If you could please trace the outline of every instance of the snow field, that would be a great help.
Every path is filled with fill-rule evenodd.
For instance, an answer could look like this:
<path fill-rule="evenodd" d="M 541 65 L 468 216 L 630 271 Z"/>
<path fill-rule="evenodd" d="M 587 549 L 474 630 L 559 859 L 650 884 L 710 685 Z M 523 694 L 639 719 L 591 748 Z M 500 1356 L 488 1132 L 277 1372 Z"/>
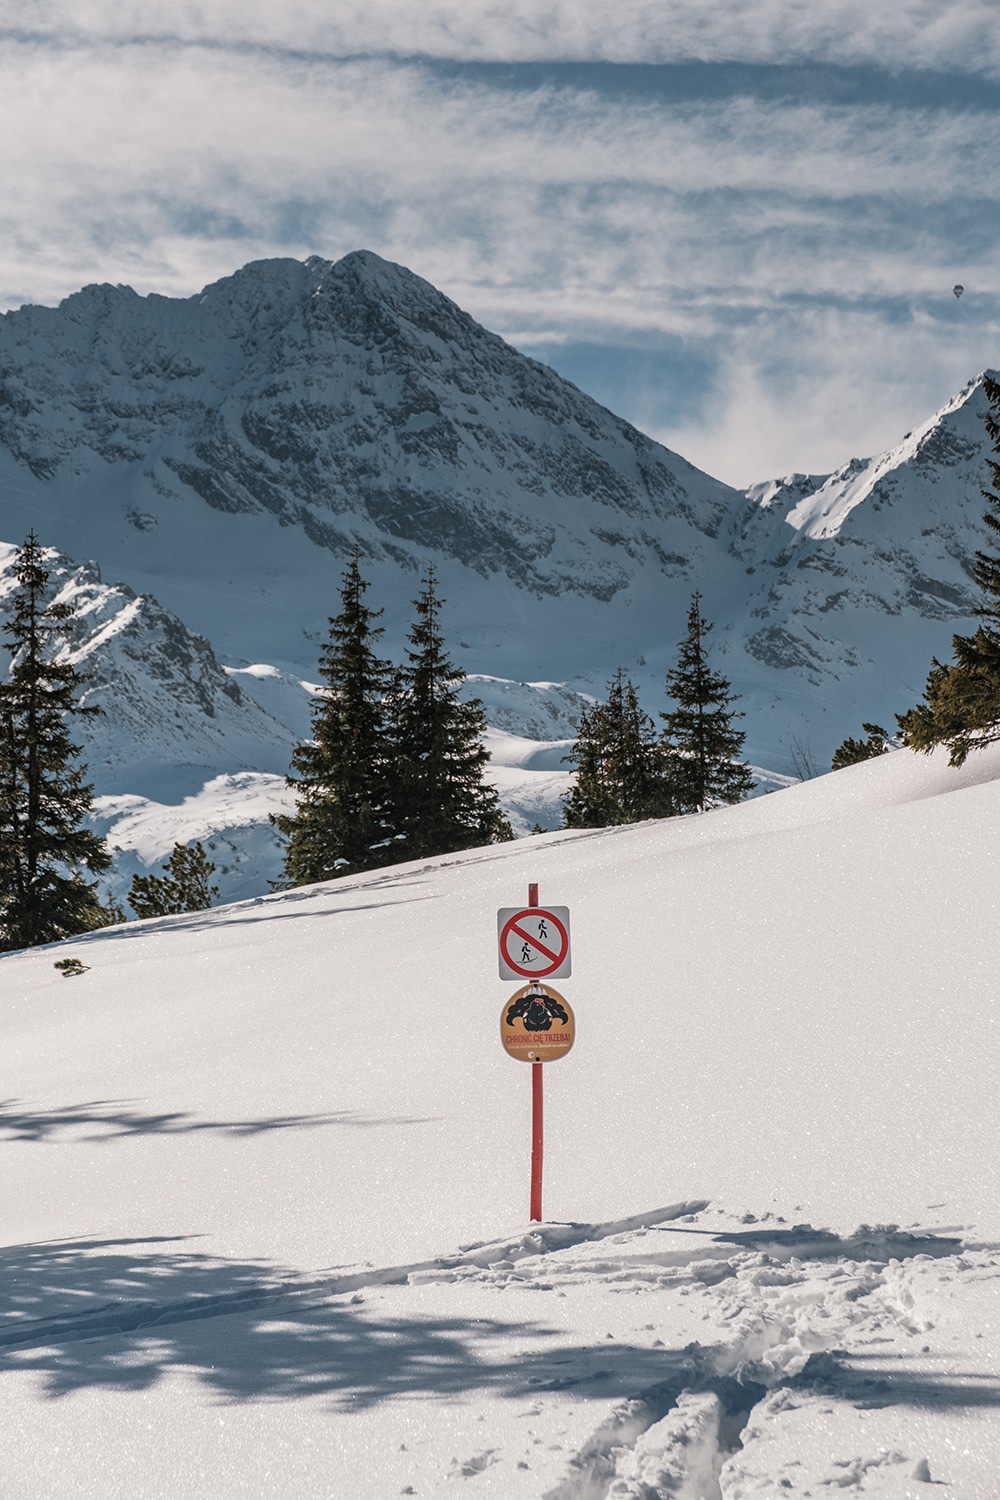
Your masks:
<path fill-rule="evenodd" d="M 996 995 L 1000 753 L 987 751 L 960 772 L 904 752 L 714 814 L 599 832 L 560 833 L 109 932 L 2 959 L 5 1315 L 0 1326 L 4 1484 L 21 1497 L 369 1497 L 456 1494 L 513 1497 L 735 1500 L 847 1492 L 993 1500 L 1000 1470 Z M 496 1031 L 508 986 L 496 979 L 495 908 L 524 899 L 528 882 L 571 910 L 575 973 L 558 985 L 576 1009 L 579 1037 L 570 1056 L 546 1069 L 546 1225 L 527 1227 L 530 1075 L 503 1056 Z M 52 963 L 76 955 L 90 968 L 67 982 Z"/>
<path fill-rule="evenodd" d="M 747 1217 L 681 1204 L 649 1215 L 651 1225 L 581 1226 L 568 1247 L 555 1226 L 431 1263 L 329 1274 L 299 1288 L 245 1286 L 228 1308 L 221 1298 L 145 1305 L 146 1322 L 125 1337 L 111 1331 L 121 1307 L 103 1310 L 104 1336 L 91 1338 L 69 1315 L 5 1352 L 9 1444 L 4 1467 L 17 1495 L 164 1495 L 209 1493 L 223 1500 L 245 1495 L 451 1495 L 458 1480 L 476 1480 L 475 1494 L 502 1497 L 734 1500 L 763 1495 L 821 1495 L 836 1487 L 877 1495 L 988 1496 L 996 1463 L 996 1296 L 999 1271 L 995 1250 L 958 1250 L 954 1239 L 876 1232 L 843 1238 L 790 1228 L 772 1215 L 748 1228 Z"/>

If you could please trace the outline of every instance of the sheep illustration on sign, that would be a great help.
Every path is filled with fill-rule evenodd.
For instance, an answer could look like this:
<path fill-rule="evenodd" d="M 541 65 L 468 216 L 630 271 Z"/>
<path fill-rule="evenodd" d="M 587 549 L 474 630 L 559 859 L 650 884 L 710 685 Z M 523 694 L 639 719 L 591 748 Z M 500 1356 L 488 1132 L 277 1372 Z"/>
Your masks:
<path fill-rule="evenodd" d="M 553 989 L 535 981 L 516 992 L 510 1000 L 505 1002 L 501 1016 L 501 1037 L 505 1052 L 516 1059 L 532 1063 L 544 1063 L 565 1056 L 572 1046 L 575 1034 L 575 1021 L 572 1010 L 565 998 Z"/>

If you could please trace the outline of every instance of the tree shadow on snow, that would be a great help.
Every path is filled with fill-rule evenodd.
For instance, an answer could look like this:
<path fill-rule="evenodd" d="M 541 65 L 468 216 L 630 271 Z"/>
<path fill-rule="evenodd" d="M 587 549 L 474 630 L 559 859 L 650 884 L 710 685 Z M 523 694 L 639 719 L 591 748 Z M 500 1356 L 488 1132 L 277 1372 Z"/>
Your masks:
<path fill-rule="evenodd" d="M 862 1224 L 852 1235 L 842 1235 L 807 1224 L 799 1224 L 786 1229 L 778 1229 L 768 1226 L 754 1230 L 702 1229 L 665 1224 L 653 1226 L 657 1233 L 702 1237 L 718 1243 L 766 1252 L 776 1258 L 795 1257 L 812 1260 L 839 1258 L 856 1261 L 881 1260 L 925 1255 L 940 1258 L 956 1254 L 964 1243 L 969 1248 L 994 1248 L 968 1245 L 963 1239 L 906 1230 L 892 1224 L 871 1226 Z"/>
<path fill-rule="evenodd" d="M 179 1237 L 144 1241 L 96 1239 L 37 1243 L 0 1249 L 0 1381 L 13 1372 L 31 1372 L 51 1399 L 85 1388 L 130 1392 L 149 1389 L 173 1371 L 181 1371 L 221 1402 L 280 1401 L 320 1397 L 338 1410 L 366 1409 L 397 1396 L 449 1397 L 476 1390 L 521 1400 L 560 1390 L 581 1401 L 661 1392 L 664 1412 L 684 1387 L 703 1387 L 727 1351 L 691 1346 L 680 1351 L 603 1338 L 567 1346 L 564 1332 L 540 1322 L 449 1316 L 427 1311 L 425 1300 L 412 1313 L 383 1311 L 366 1290 L 406 1282 L 409 1268 L 355 1269 L 310 1284 L 269 1263 L 220 1259 L 195 1252 Z M 940 1376 L 894 1367 L 892 1358 L 817 1354 L 788 1388 L 814 1391 L 868 1406 L 910 1405 L 940 1412 L 972 1406 L 1000 1407 L 1000 1379 L 986 1370 Z M 764 1392 L 754 1385 L 748 1405 Z"/>
<path fill-rule="evenodd" d="M 787 1383 L 788 1388 L 831 1397 L 848 1402 L 860 1409 L 879 1409 L 900 1405 L 941 1413 L 961 1408 L 1000 1407 L 1000 1375 L 988 1370 L 950 1371 L 947 1377 L 908 1368 L 903 1364 L 904 1356 L 826 1351 L 811 1356 L 799 1375 Z"/>
<path fill-rule="evenodd" d="M 92 1127 L 84 1134 L 75 1134 L 77 1141 L 105 1143 L 122 1137 L 152 1134 L 172 1134 L 209 1133 L 241 1137 L 250 1137 L 278 1130 L 300 1130 L 333 1126 L 359 1128 L 426 1123 L 426 1117 L 389 1116 L 385 1117 L 365 1116 L 348 1110 L 312 1115 L 266 1116 L 258 1119 L 226 1121 L 205 1120 L 186 1112 L 144 1112 L 128 1100 L 100 1100 L 46 1109 L 31 1109 L 17 1100 L 0 1101 L 0 1142 L 47 1142 L 68 1131 L 79 1132 L 80 1127 Z"/>
<path fill-rule="evenodd" d="M 132 1392 L 148 1389 L 173 1370 L 182 1369 L 221 1400 L 234 1402 L 324 1397 L 341 1409 L 362 1409 L 399 1395 L 452 1396 L 470 1390 L 491 1390 L 517 1399 L 569 1387 L 579 1399 L 613 1396 L 683 1373 L 682 1355 L 610 1341 L 570 1348 L 557 1342 L 559 1331 L 537 1323 L 418 1314 L 387 1316 L 368 1306 L 356 1291 L 324 1296 L 270 1264 L 220 1260 L 183 1249 L 177 1239 L 154 1240 L 80 1240 L 29 1244 L 0 1250 L 0 1382 L 13 1371 L 41 1376 L 43 1393 L 53 1399 L 85 1387 Z M 349 1286 L 365 1279 L 363 1272 L 342 1278 Z M 406 1267 L 397 1274 L 371 1272 L 405 1282 Z"/>

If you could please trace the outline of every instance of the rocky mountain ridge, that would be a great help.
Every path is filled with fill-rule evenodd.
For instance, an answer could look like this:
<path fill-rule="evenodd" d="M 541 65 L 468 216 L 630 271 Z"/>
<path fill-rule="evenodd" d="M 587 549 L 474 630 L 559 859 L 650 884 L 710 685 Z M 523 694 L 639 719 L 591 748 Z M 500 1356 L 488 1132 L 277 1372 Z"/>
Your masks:
<path fill-rule="evenodd" d="M 124 515 L 140 532 L 154 529 L 180 484 L 223 514 L 273 516 L 339 557 L 359 539 L 371 556 L 411 568 L 424 562 L 420 548 L 443 552 L 483 577 L 499 575 L 536 594 L 574 593 L 606 601 L 626 587 L 638 558 L 673 576 L 685 561 L 663 538 L 673 527 L 713 539 L 724 521 L 730 491 L 593 402 L 543 365 L 516 352 L 421 279 L 362 250 L 334 264 L 319 258 L 255 262 L 189 300 L 138 296 L 128 288 L 88 287 L 53 309 L 26 307 L 0 318 L 0 444 L 39 480 L 51 481 L 69 464 L 141 465 L 146 499 Z"/>
<path fill-rule="evenodd" d="M 888 451 L 869 459 L 853 459 L 829 476 L 794 475 L 749 489 L 747 497 L 752 510 L 734 538 L 733 551 L 745 561 L 749 584 L 744 616 L 749 626 L 740 643 L 749 658 L 817 687 L 850 680 L 863 717 L 890 716 L 919 698 L 932 654 L 947 655 L 952 632 L 969 628 L 980 597 L 971 572 L 976 549 L 987 545 L 982 490 L 987 479 L 986 402 L 979 376 L 929 419 Z"/>

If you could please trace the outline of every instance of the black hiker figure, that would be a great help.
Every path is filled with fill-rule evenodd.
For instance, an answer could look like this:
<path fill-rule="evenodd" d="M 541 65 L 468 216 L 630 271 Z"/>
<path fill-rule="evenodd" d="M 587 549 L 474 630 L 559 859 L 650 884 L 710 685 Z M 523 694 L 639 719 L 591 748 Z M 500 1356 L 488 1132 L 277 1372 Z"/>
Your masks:
<path fill-rule="evenodd" d="M 546 992 L 542 985 L 535 982 L 526 993 L 512 1003 L 507 1010 L 505 1020 L 507 1026 L 512 1026 L 517 1017 L 522 1017 L 525 1031 L 539 1032 L 551 1029 L 553 1017 L 568 1024 L 569 1016 L 561 1003 Z"/>

